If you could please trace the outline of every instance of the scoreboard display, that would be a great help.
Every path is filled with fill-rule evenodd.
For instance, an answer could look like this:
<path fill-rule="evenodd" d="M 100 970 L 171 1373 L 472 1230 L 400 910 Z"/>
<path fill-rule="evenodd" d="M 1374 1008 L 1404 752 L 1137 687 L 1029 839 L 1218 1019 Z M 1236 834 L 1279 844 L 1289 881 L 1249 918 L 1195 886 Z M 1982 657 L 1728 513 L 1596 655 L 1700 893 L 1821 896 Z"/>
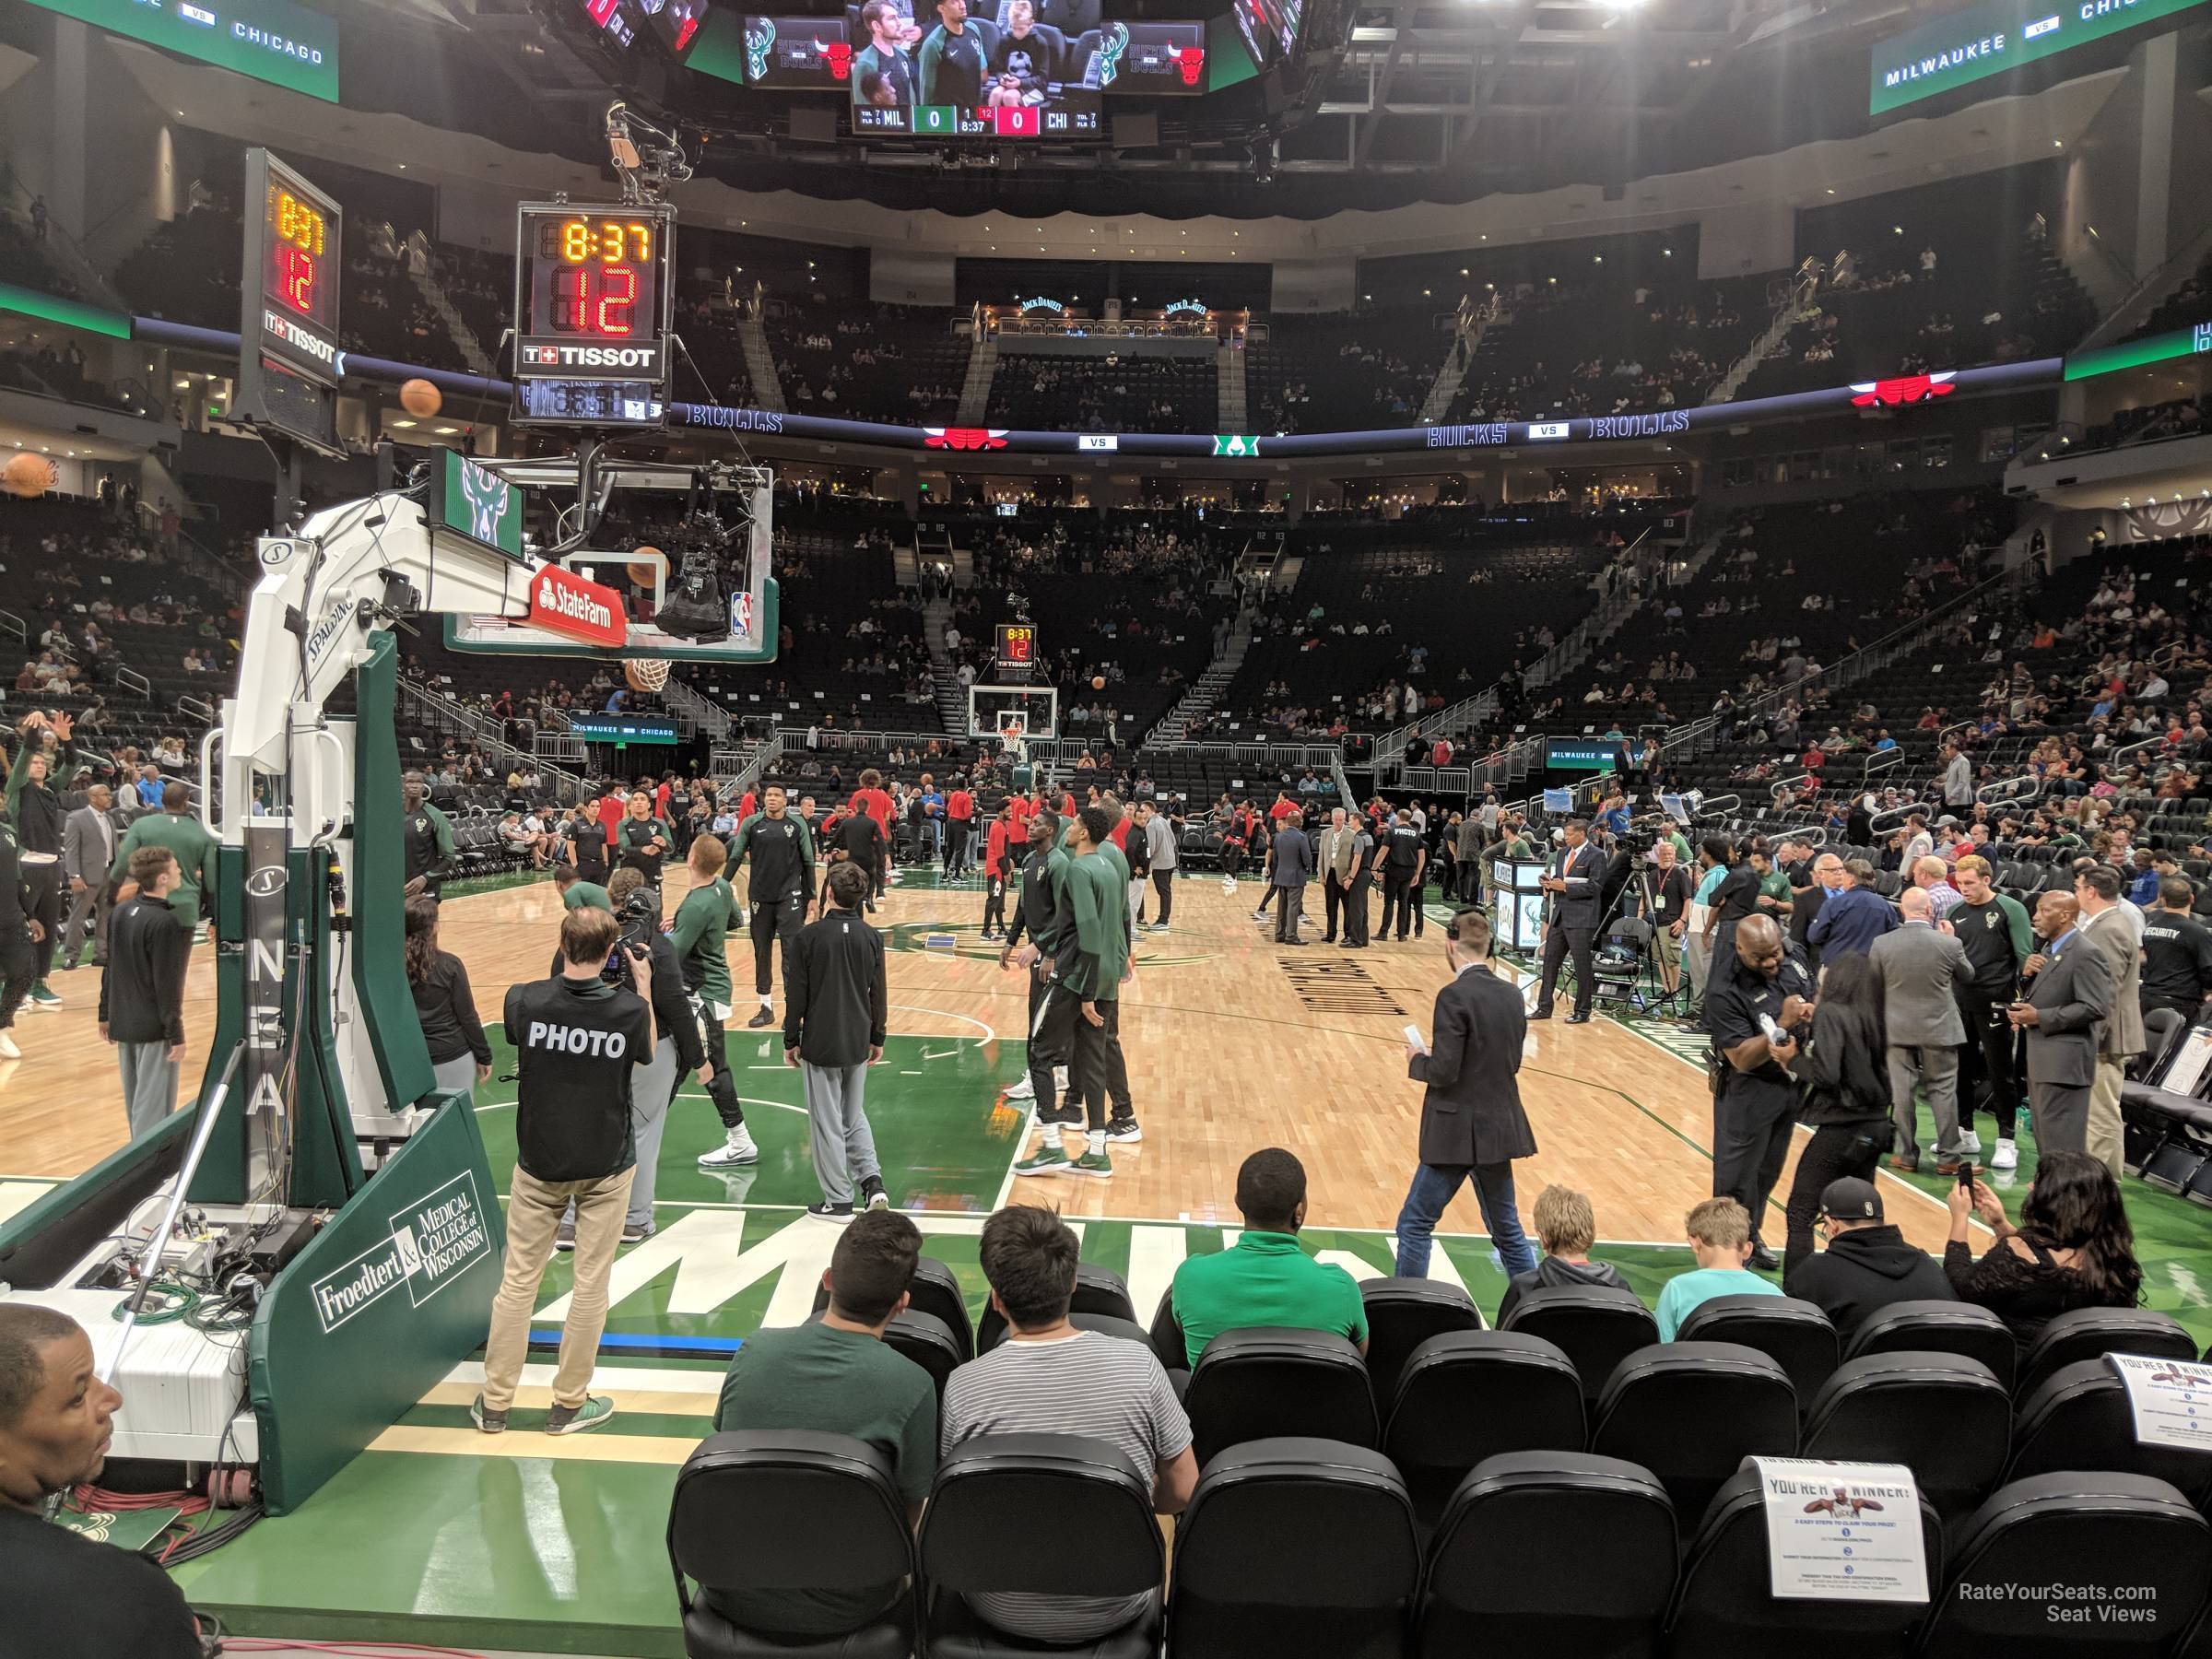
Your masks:
<path fill-rule="evenodd" d="M 339 333 L 343 213 L 337 202 L 263 148 L 247 152 L 242 262 L 240 379 L 235 410 L 241 418 L 326 451 L 336 452 L 335 393 L 345 365 Z"/>
<path fill-rule="evenodd" d="M 1035 625 L 1028 623 L 1001 623 L 996 625 L 994 661 L 1000 675 L 1008 679 L 1027 680 L 1036 665 L 1039 641 Z"/>
<path fill-rule="evenodd" d="M 668 380 L 675 209 L 665 205 L 612 207 L 559 204 L 524 204 L 518 209 L 515 371 L 517 420 L 567 424 L 658 424 Z M 569 389 L 557 395 L 534 393 L 530 382 L 557 382 Z M 619 397 L 594 390 L 619 385 Z"/>

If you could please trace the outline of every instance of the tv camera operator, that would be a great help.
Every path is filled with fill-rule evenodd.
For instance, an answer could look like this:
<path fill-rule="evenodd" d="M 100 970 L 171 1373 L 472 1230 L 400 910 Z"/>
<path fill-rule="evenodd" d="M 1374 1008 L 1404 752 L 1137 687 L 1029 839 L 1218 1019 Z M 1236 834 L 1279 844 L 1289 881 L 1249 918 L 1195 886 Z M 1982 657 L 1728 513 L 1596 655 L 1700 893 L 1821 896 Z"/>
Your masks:
<path fill-rule="evenodd" d="M 608 1283 L 634 1178 L 637 1149 L 631 1112 L 636 1071 L 651 1064 L 657 1045 L 649 947 L 623 941 L 623 925 L 609 912 L 588 907 L 564 912 L 560 927 L 560 971 L 544 981 L 511 986 L 504 1006 L 504 1034 L 518 1054 L 517 1160 L 511 1182 L 504 1277 L 492 1306 L 486 1352 L 484 1388 L 472 1404 L 471 1418 L 485 1433 L 504 1432 L 527 1349 L 531 1318 L 561 1218 L 572 1200 L 576 1214 L 573 1285 L 544 1431 L 563 1435 L 602 1427 L 615 1414 L 614 1401 L 587 1392 L 607 1310 Z"/>

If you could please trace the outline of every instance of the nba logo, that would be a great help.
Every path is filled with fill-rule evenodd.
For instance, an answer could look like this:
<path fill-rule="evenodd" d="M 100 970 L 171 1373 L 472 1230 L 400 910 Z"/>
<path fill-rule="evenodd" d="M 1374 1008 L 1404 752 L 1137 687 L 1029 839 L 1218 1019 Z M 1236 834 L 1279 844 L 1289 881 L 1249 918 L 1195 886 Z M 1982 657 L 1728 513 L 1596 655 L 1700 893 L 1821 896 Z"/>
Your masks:
<path fill-rule="evenodd" d="M 730 605 L 730 631 L 733 639 L 742 642 L 750 642 L 753 630 L 753 596 L 749 591 L 741 590 L 732 594 Z"/>

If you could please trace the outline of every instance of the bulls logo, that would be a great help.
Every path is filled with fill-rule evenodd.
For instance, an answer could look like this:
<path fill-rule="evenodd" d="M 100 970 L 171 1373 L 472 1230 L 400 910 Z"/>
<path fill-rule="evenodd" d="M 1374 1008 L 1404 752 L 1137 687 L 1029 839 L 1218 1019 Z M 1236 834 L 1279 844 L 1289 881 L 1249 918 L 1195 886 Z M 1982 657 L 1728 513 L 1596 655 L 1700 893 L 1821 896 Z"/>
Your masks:
<path fill-rule="evenodd" d="M 834 79 L 842 82 L 848 78 L 851 67 L 852 47 L 848 41 L 834 41 L 826 43 L 817 42 L 818 50 L 823 56 Z"/>
<path fill-rule="evenodd" d="M 1003 449 L 1006 447 L 1007 432 L 1005 429 L 924 428 L 926 447 L 965 452 Z"/>
<path fill-rule="evenodd" d="M 1179 49 L 1177 62 L 1182 84 L 1188 87 L 1197 87 L 1204 67 L 1206 53 L 1204 47 L 1186 47 Z"/>
<path fill-rule="evenodd" d="M 1957 371 L 1894 377 L 1875 382 L 1852 383 L 1851 389 L 1855 394 L 1851 401 L 1855 407 L 1900 406 L 1949 394 L 1956 390 L 1954 382 Z"/>

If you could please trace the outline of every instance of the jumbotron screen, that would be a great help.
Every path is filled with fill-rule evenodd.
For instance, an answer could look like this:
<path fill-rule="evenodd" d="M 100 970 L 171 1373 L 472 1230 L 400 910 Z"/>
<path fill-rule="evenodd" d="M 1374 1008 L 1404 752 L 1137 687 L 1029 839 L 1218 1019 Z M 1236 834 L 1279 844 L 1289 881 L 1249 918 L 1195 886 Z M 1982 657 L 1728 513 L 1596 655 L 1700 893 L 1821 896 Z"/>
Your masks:
<path fill-rule="evenodd" d="M 1100 131 L 1101 92 L 1112 71 L 1104 29 L 1077 27 L 1086 20 L 1074 6 L 1045 0 L 866 0 L 852 11 L 850 87 L 855 132 L 923 137 L 1077 138 L 1096 136 Z"/>

